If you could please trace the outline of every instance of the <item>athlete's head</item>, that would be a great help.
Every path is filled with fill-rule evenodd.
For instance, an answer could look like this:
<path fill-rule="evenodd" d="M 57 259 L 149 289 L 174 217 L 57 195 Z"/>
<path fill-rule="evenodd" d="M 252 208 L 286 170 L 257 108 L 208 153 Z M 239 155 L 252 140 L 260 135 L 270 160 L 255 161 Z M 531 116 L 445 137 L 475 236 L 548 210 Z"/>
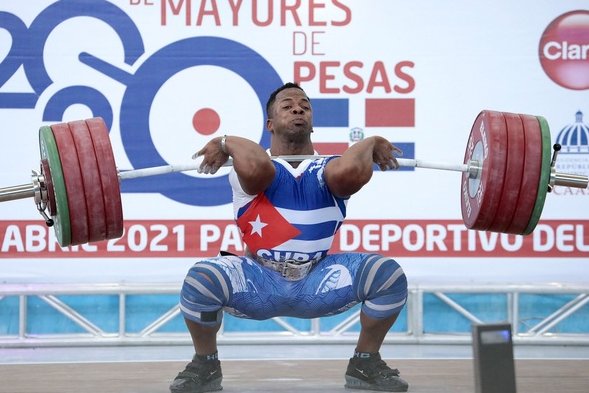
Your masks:
<path fill-rule="evenodd" d="M 287 83 L 274 91 L 269 98 L 267 105 L 267 114 L 266 127 L 272 135 L 271 142 L 271 152 L 276 155 L 310 154 L 314 151 L 310 136 L 313 131 L 313 114 L 310 100 L 302 88 L 294 83 Z"/>
<path fill-rule="evenodd" d="M 294 88 L 294 89 L 298 89 L 304 93 L 304 90 L 297 83 L 289 82 L 288 82 L 283 85 L 279 87 L 274 91 L 271 94 L 266 104 L 266 114 L 269 119 L 273 117 L 273 112 L 272 107 L 274 104 L 276 100 L 277 95 L 284 90 Z"/>

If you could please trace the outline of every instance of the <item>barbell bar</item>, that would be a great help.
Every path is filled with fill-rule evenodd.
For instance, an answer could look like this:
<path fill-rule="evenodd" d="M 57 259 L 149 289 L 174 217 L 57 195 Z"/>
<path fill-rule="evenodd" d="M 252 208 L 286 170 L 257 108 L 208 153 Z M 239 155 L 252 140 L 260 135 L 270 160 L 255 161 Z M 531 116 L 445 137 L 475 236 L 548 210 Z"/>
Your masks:
<path fill-rule="evenodd" d="M 526 235 L 532 232 L 538 223 L 547 193 L 555 186 L 587 188 L 589 181 L 586 176 L 556 172 L 555 165 L 560 146 L 551 146 L 549 125 L 543 117 L 485 110 L 479 113 L 472 127 L 462 164 L 449 164 L 414 159 L 396 158 L 400 166 L 461 172 L 461 206 L 463 221 L 468 229 Z M 32 183 L 0 189 L 0 202 L 33 197 L 38 210 L 48 226 L 54 226 L 57 240 L 62 247 L 120 237 L 123 233 L 123 216 L 120 192 L 120 181 L 134 178 L 197 170 L 202 162 L 198 159 L 188 164 L 172 165 L 122 171 L 117 169 L 106 125 L 100 117 L 40 127 L 39 142 L 41 157 L 40 171 L 32 171 Z M 272 157 L 290 162 L 321 158 L 332 156 L 297 156 Z M 231 158 L 223 166 L 232 166 Z"/>
<path fill-rule="evenodd" d="M 467 164 L 451 164 L 439 162 L 426 161 L 419 159 L 410 159 L 395 157 L 400 167 L 409 167 L 430 169 L 469 173 L 469 176 L 476 176 L 480 170 L 479 164 L 474 160 Z M 131 170 L 126 170 L 120 171 L 118 177 L 122 180 L 181 172 L 193 171 L 198 169 L 202 160 L 197 159 L 193 162 L 185 164 L 175 164 Z M 553 173 L 552 185 L 567 186 L 577 188 L 586 188 L 585 176 L 563 173 Z M 282 155 L 280 156 L 270 156 L 274 159 L 281 159 L 288 162 L 301 162 L 308 159 L 330 158 L 334 155 Z M 231 156 L 221 167 L 231 167 L 233 163 Z M 560 145 L 555 145 L 555 149 L 561 150 Z"/>
<path fill-rule="evenodd" d="M 194 162 L 185 164 L 174 164 L 140 169 L 121 171 L 119 173 L 119 178 L 122 180 L 180 172 L 198 170 L 202 161 L 202 156 L 201 159 L 197 158 Z M 412 159 L 395 158 L 401 167 L 407 167 L 426 168 L 462 172 L 468 172 L 476 176 L 479 170 L 478 163 L 474 161 L 467 164 L 450 164 Z M 330 158 L 333 155 L 283 155 L 281 156 L 272 156 L 273 159 L 281 159 L 288 162 L 301 162 L 308 159 Z M 233 165 L 231 157 L 221 167 L 229 167 Z"/>

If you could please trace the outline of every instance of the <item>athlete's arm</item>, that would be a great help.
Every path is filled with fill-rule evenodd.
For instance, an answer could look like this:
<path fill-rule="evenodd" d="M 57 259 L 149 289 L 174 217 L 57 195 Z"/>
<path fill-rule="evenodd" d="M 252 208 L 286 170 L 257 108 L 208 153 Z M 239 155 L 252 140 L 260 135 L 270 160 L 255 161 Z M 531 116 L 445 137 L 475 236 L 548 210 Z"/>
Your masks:
<path fill-rule="evenodd" d="M 231 156 L 233 160 L 233 168 L 237 175 L 242 188 L 248 195 L 256 195 L 266 189 L 271 183 L 275 174 L 275 168 L 269 156 L 260 145 L 245 138 L 234 136 L 226 136 L 223 150 L 221 145 L 222 137 L 215 138 L 208 142 L 201 150 L 195 154 L 199 156 L 203 155 L 204 159 L 200 167 L 200 171 L 206 173 L 215 173 L 227 160 Z"/>
<path fill-rule="evenodd" d="M 347 197 L 357 192 L 371 179 L 373 171 L 372 168 L 373 164 L 377 164 L 381 170 L 393 169 L 397 169 L 399 165 L 396 159 L 393 155 L 394 151 L 401 155 L 402 151 L 384 138 L 378 136 L 374 136 L 365 139 L 355 144 L 345 151 L 342 156 L 331 160 L 327 163 L 324 174 L 328 187 L 333 194 L 339 197 Z"/>

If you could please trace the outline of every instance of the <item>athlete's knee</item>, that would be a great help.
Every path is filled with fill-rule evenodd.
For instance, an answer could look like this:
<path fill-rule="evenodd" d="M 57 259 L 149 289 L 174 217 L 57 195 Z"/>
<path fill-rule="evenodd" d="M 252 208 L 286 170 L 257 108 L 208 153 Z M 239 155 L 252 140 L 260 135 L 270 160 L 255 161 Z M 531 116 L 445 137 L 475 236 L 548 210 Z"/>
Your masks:
<path fill-rule="evenodd" d="M 407 299 L 407 279 L 403 270 L 399 264 L 392 258 L 379 255 L 372 255 L 366 258 L 360 272 L 357 282 L 357 294 L 358 298 L 364 301 L 363 310 L 367 315 L 377 318 L 384 318 L 399 313 L 405 304 Z"/>
<path fill-rule="evenodd" d="M 189 270 L 182 287 L 181 292 L 180 307 L 184 317 L 192 321 L 206 325 L 212 326 L 220 323 L 222 316 L 222 308 L 227 304 L 231 291 L 230 281 L 217 264 L 209 261 L 202 261 L 197 263 Z"/>
<path fill-rule="evenodd" d="M 392 258 L 379 255 L 371 255 L 364 259 L 363 265 L 359 271 L 359 278 L 357 283 L 358 289 L 358 297 L 362 299 L 371 299 L 379 294 L 394 293 L 406 294 L 407 290 L 407 280 L 404 272 L 400 265 Z"/>

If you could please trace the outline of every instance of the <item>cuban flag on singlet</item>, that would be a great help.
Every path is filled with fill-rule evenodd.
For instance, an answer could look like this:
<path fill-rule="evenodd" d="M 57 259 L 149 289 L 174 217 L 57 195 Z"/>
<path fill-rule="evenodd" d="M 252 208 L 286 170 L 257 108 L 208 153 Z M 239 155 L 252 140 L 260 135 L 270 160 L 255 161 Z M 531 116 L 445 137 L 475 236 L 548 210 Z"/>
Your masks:
<path fill-rule="evenodd" d="M 258 195 L 237 211 L 237 224 L 241 231 L 243 239 L 251 253 L 263 258 L 278 261 L 287 260 L 306 261 L 320 258 L 326 255 L 345 216 L 347 199 L 338 198 L 332 195 L 324 181 L 323 171 L 329 159 L 305 160 L 295 169 L 283 160 L 277 159 L 273 160 L 276 170 L 274 181 L 266 191 Z"/>

